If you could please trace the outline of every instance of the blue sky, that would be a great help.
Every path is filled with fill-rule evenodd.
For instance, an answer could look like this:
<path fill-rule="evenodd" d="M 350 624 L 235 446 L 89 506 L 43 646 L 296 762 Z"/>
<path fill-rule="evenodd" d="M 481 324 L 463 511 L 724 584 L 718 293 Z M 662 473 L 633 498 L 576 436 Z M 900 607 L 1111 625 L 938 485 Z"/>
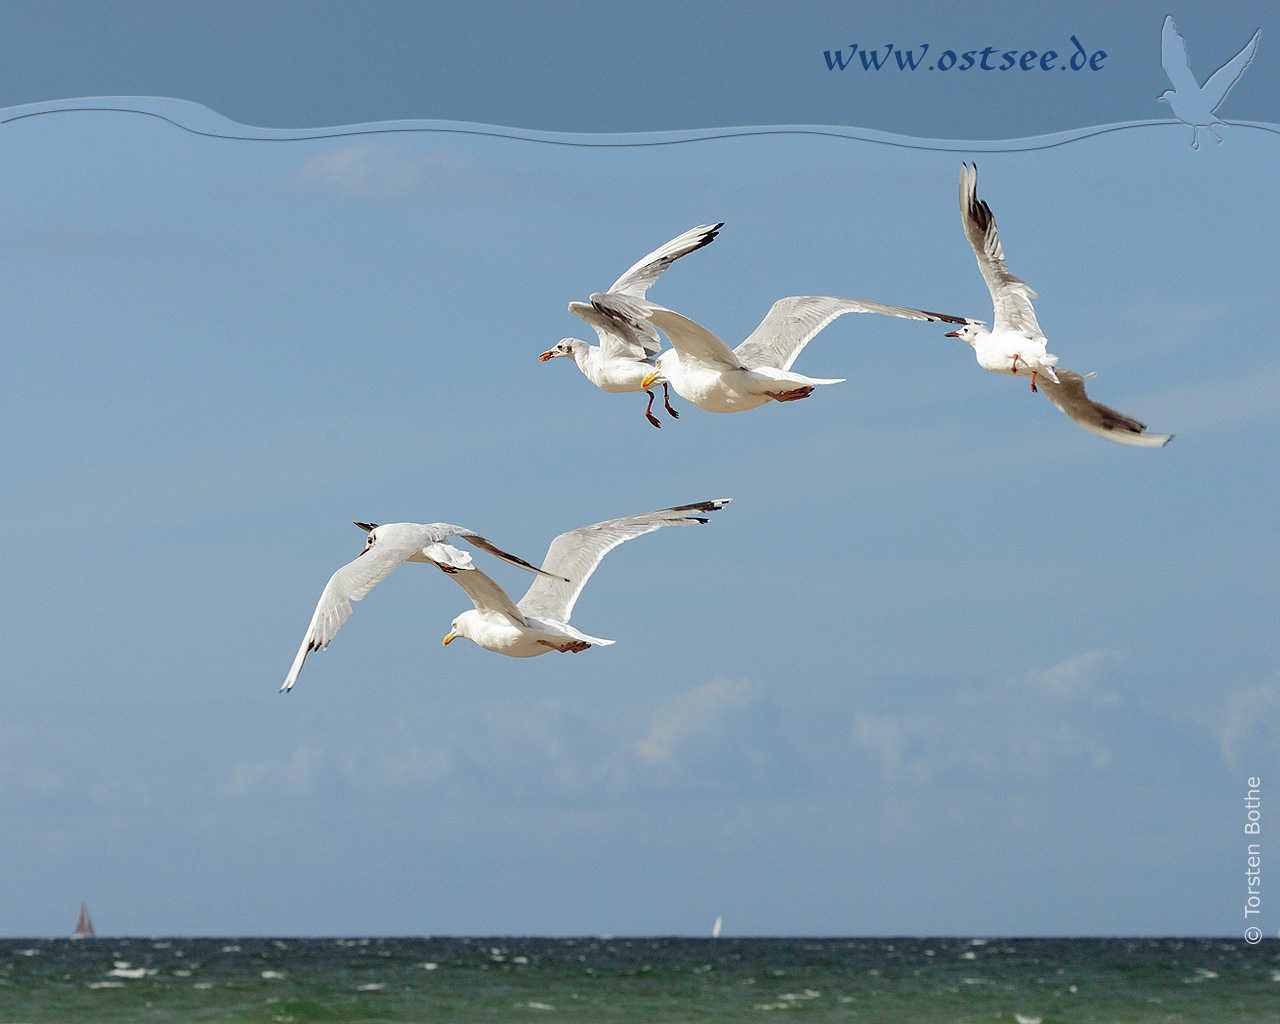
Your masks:
<path fill-rule="evenodd" d="M 6 899 L 0 933 L 61 934 L 84 898 L 109 934 L 704 934 L 719 913 L 727 934 L 1236 934 L 1242 929 L 1244 780 L 1276 764 L 1280 703 L 1275 647 L 1277 370 L 1269 337 L 1280 207 L 1266 189 L 1280 135 L 1236 126 L 1195 153 L 1185 125 L 1139 127 L 1031 152 L 924 151 L 836 137 L 733 138 L 668 147 L 586 149 L 464 134 L 412 133 L 281 142 L 203 138 L 138 114 L 72 112 L 5 123 L 0 181 L 0 307 L 5 310 L 3 569 L 7 714 L 0 721 L 0 868 L 22 885 Z M 678 402 L 683 417 L 653 431 L 636 396 L 605 396 L 566 363 L 535 361 L 559 337 L 591 333 L 564 306 L 605 286 L 644 252 L 698 222 L 726 221 L 720 238 L 664 275 L 652 295 L 737 343 L 784 294 L 834 294 L 990 318 L 990 301 L 958 222 L 956 180 L 973 157 L 1012 265 L 1039 293 L 1039 319 L 1064 367 L 1097 372 L 1093 395 L 1178 438 L 1161 451 L 1124 449 L 1083 432 L 1022 383 L 980 371 L 969 348 L 931 325 L 848 315 L 825 330 L 796 363 L 801 373 L 849 378 L 801 403 L 718 417 Z M 457 521 L 534 560 L 562 529 L 672 503 L 734 496 L 707 527 L 648 535 L 611 553 L 576 607 L 574 623 L 615 646 L 524 662 L 440 641 L 466 595 L 427 566 L 405 566 L 376 588 L 287 698 L 276 693 L 324 581 L 363 544 L 351 520 Z M 1132 46 L 1105 117 L 1078 95 L 1044 129 L 1160 117 L 1159 14 L 1144 20 L 1140 48 L 1120 21 L 1092 23 Z M 198 88 L 146 88 L 264 126 L 327 123 L 290 100 L 318 70 L 280 62 L 257 102 L 281 101 L 276 121 L 218 103 L 213 60 Z M 1000 138 L 1057 115 L 1024 98 L 988 131 L 974 129 L 977 88 L 951 122 L 925 131 L 909 91 L 883 101 L 915 134 Z M 1202 78 L 1265 22 L 1244 9 L 1201 35 L 1175 10 Z M 552 85 L 507 79 L 516 124 L 568 128 Z M 1277 71 L 1263 40 L 1224 116 L 1278 122 L 1246 92 Z M 377 105 L 380 77 L 364 73 L 358 117 L 408 116 L 412 89 Z M 586 110 L 582 129 L 688 127 L 669 94 L 666 124 L 611 124 Z M 449 97 L 417 116 L 501 120 Z M 789 117 L 768 112 L 758 123 L 823 120 L 801 89 Z M 251 34 L 232 22 L 202 29 L 228 49 Z M 562 46 L 569 10 L 539 29 L 547 47 Z M 107 75 L 77 95 L 136 91 Z M 922 7 L 942 40 L 957 25 Z M 385 26 L 354 48 L 391 47 Z M 513 590 L 524 574 L 485 562 Z"/>

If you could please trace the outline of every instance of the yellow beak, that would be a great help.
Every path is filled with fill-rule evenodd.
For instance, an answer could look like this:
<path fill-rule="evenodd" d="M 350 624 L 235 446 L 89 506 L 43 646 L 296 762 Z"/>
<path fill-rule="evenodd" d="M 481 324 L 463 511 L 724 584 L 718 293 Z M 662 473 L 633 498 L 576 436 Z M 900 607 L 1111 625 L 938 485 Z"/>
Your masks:
<path fill-rule="evenodd" d="M 643 389 L 647 389 L 653 386 L 655 382 L 660 376 L 660 372 L 656 370 L 644 377 L 641 383 Z"/>
<path fill-rule="evenodd" d="M 451 631 L 444 637 L 442 642 L 443 646 L 449 645 L 452 641 L 456 639 L 458 635 L 455 631 Z"/>

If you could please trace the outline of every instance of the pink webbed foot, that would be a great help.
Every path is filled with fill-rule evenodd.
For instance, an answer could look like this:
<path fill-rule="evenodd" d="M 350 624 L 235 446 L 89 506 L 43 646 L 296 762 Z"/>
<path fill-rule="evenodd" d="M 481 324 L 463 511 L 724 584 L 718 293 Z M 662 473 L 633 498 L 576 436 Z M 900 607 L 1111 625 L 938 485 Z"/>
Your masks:
<path fill-rule="evenodd" d="M 814 390 L 813 386 L 804 386 L 800 388 L 784 392 L 772 394 L 769 396 L 780 402 L 787 402 L 800 400 L 809 397 Z"/>

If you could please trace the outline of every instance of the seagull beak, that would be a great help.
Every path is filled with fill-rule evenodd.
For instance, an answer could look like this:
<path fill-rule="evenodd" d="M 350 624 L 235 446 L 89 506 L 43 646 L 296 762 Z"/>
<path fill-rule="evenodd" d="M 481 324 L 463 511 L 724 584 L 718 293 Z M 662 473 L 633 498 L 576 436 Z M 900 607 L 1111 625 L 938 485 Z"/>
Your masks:
<path fill-rule="evenodd" d="M 959 338 L 960 334 L 957 330 L 952 332 L 948 332 L 943 335 L 946 337 L 952 337 Z"/>
<path fill-rule="evenodd" d="M 549 350 L 544 352 L 538 357 L 540 361 L 544 362 L 555 358 L 557 353 L 553 350 Z"/>
<path fill-rule="evenodd" d="M 451 630 L 443 639 L 442 644 L 444 646 L 448 646 L 452 641 L 456 639 L 458 634 Z"/>
<path fill-rule="evenodd" d="M 653 386 L 660 376 L 660 371 L 655 370 L 644 377 L 641 383 L 642 389 L 647 389 Z"/>

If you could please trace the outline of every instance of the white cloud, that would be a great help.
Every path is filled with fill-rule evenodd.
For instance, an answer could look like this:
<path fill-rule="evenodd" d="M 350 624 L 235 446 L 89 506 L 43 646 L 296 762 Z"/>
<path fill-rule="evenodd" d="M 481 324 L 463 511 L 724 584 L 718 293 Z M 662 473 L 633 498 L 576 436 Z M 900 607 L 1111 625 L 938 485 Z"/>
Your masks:
<path fill-rule="evenodd" d="M 390 145 L 359 141 L 322 152 L 307 159 L 289 181 L 301 189 L 340 192 L 374 201 L 396 202 L 448 193 L 477 191 L 482 174 L 481 168 L 473 161 L 457 155 L 438 151 L 413 152 L 403 145 Z"/>
<path fill-rule="evenodd" d="M 296 792 L 309 792 L 314 784 L 316 773 L 324 761 L 323 750 L 301 745 L 287 761 L 267 760 L 255 762 L 240 761 L 233 767 L 230 779 L 223 790 L 231 795 L 242 795 L 265 785 L 271 787 L 287 786 Z"/>
<path fill-rule="evenodd" d="M 699 734 L 714 728 L 726 714 L 747 709 L 757 696 L 760 687 L 748 682 L 717 678 L 668 700 L 652 719 L 647 734 L 632 745 L 632 751 L 639 760 L 652 764 L 670 762 L 677 748 Z"/>
<path fill-rule="evenodd" d="M 1233 771 L 1240 773 L 1260 774 L 1263 763 L 1274 764 L 1280 749 L 1280 683 L 1251 689 L 1236 691 L 1229 696 L 1223 706 L 1220 723 L 1215 730 L 1222 758 Z"/>

